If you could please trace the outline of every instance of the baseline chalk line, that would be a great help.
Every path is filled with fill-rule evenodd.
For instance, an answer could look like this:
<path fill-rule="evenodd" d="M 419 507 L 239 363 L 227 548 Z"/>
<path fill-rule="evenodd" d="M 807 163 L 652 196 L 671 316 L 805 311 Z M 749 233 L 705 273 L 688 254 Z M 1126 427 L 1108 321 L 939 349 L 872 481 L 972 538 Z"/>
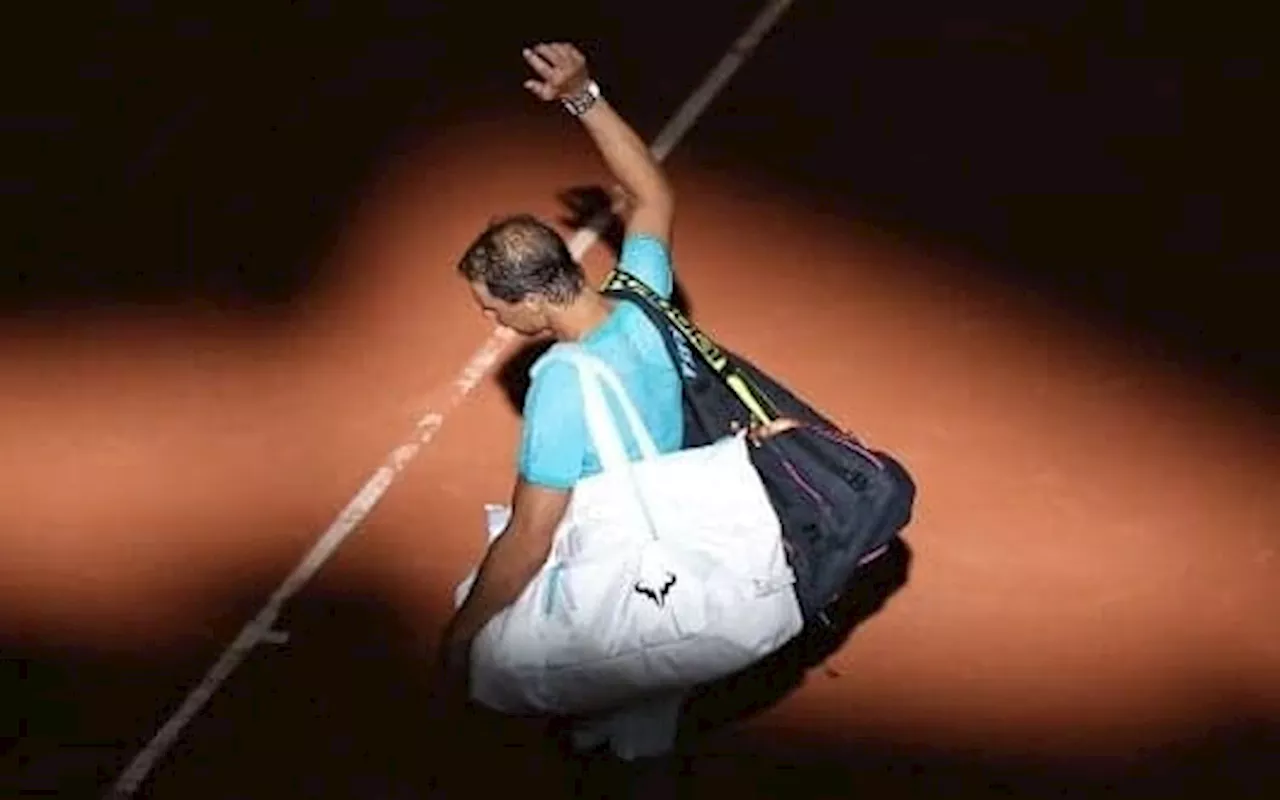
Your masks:
<path fill-rule="evenodd" d="M 264 642 L 282 642 L 285 636 L 273 628 L 286 601 L 303 588 L 338 548 L 367 517 L 408 464 L 431 442 L 449 416 L 471 393 L 518 335 L 504 328 L 496 328 L 469 359 L 451 385 L 443 403 L 421 415 L 408 439 L 394 448 L 265 603 L 261 610 L 248 622 L 176 710 L 122 772 L 104 798 L 118 800 L 131 797 L 201 708 L 254 647 Z M 665 125 L 649 147 L 658 161 L 664 160 L 794 0 L 770 0 Z M 603 209 L 570 239 L 569 251 L 579 261 L 598 240 L 612 213 Z"/>

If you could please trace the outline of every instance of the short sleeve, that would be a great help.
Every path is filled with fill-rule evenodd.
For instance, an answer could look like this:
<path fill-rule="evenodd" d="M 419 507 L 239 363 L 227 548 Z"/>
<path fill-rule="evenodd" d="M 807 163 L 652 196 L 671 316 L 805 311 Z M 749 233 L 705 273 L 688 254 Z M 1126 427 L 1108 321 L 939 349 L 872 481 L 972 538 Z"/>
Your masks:
<path fill-rule="evenodd" d="M 587 446 L 587 435 L 576 367 L 569 363 L 557 360 L 548 363 L 534 376 L 525 401 L 523 412 L 524 417 L 519 458 L 519 473 L 527 482 L 558 490 L 570 490 L 582 475 Z"/>
<path fill-rule="evenodd" d="M 619 268 L 639 279 L 664 298 L 669 298 L 673 290 L 673 270 L 669 250 L 666 244 L 656 237 L 646 234 L 629 234 L 624 240 L 618 262 Z"/>

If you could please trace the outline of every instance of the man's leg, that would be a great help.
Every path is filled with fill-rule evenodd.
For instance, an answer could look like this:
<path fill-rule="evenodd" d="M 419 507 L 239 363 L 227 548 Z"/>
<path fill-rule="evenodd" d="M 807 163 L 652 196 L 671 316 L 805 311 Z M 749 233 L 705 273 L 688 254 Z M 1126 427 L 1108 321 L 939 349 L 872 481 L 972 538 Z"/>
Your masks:
<path fill-rule="evenodd" d="M 580 752 L 607 745 L 612 752 L 620 758 L 629 761 L 639 758 L 654 757 L 668 754 L 674 750 L 680 713 L 684 699 L 684 691 L 653 698 L 609 712 L 585 719 L 577 724 L 572 732 L 573 747 Z"/>
<path fill-rule="evenodd" d="M 584 791 L 598 790 L 610 797 L 632 797 L 653 800 L 675 796 L 678 786 L 681 763 L 675 751 L 679 719 L 684 700 L 684 692 L 654 698 L 582 721 L 571 731 L 573 748 L 578 753 L 580 768 L 587 783 L 582 785 Z"/>

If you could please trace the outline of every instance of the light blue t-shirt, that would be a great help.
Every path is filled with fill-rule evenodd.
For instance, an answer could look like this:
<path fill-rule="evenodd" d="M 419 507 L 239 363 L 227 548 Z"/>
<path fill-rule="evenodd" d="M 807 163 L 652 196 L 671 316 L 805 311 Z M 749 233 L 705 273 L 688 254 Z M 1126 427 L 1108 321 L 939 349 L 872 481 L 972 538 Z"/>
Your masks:
<path fill-rule="evenodd" d="M 619 302 L 606 320 L 579 342 L 588 352 L 606 362 L 616 372 L 660 453 L 680 449 L 683 439 L 682 389 L 680 377 L 668 354 L 663 338 L 640 308 L 626 301 Z M 533 376 L 523 410 L 524 421 L 519 456 L 519 473 L 527 482 L 560 490 L 570 490 L 579 480 L 601 471 L 600 461 L 587 431 L 576 367 L 562 360 L 550 360 Z M 636 277 L 667 299 L 673 291 L 673 270 L 668 249 L 658 238 L 634 233 L 624 240 L 618 267 Z M 612 394 L 605 392 L 615 423 L 632 460 L 640 454 Z"/>

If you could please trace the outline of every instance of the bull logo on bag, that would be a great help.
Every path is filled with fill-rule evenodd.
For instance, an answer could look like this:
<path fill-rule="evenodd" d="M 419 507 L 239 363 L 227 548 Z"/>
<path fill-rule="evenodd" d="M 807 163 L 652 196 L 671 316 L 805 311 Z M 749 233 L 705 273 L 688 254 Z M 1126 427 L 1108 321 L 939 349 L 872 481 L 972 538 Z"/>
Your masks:
<path fill-rule="evenodd" d="M 636 582 L 633 587 L 634 591 L 649 598 L 660 608 L 664 608 L 666 598 L 670 591 L 677 581 L 675 574 L 668 572 L 667 577 L 659 589 L 647 584 L 642 580 Z"/>

